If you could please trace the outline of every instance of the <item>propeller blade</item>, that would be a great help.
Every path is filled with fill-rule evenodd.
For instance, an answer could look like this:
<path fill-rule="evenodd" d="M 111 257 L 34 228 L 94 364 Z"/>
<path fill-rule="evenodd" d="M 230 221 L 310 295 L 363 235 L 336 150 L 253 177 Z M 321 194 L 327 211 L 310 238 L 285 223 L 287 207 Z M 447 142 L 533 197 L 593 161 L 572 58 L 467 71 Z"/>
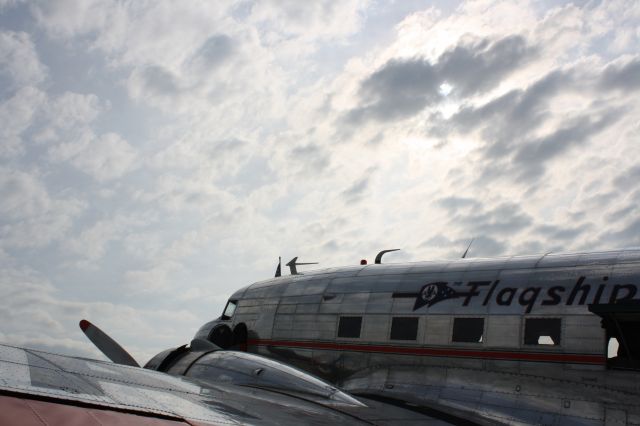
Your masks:
<path fill-rule="evenodd" d="M 115 363 L 129 366 L 140 367 L 133 357 L 116 342 L 99 328 L 88 321 L 83 319 L 79 324 L 80 328 L 90 341 L 108 358 Z"/>

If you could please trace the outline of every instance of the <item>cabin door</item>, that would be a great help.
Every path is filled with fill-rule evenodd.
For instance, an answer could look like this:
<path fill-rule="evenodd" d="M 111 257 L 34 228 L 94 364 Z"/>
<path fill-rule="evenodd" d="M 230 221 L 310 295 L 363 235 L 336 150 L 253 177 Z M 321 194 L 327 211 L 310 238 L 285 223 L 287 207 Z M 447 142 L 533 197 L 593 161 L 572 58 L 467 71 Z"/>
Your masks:
<path fill-rule="evenodd" d="M 598 305 L 590 305 L 589 310 L 602 318 L 602 327 L 606 330 L 607 346 L 611 339 L 616 339 L 618 343 L 618 347 L 617 354 L 612 354 L 607 361 L 608 368 L 640 370 L 640 304 L 600 304 Z"/>

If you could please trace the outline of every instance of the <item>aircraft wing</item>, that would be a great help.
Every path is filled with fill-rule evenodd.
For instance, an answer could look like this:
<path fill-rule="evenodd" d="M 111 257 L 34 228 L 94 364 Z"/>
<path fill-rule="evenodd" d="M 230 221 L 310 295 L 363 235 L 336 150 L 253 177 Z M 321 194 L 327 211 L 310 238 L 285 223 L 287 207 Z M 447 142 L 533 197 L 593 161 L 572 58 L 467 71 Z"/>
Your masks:
<path fill-rule="evenodd" d="M 557 379 L 531 374 L 514 374 L 510 371 L 480 371 L 472 368 L 432 366 L 392 366 L 360 371 L 342 383 L 342 389 L 359 398 L 365 397 L 404 408 L 421 410 L 425 413 L 456 424 L 501 424 L 536 425 L 540 424 L 575 425 L 605 425 L 605 415 L 617 412 L 629 413 L 629 424 L 636 424 L 630 413 L 637 412 L 640 395 L 632 390 L 623 392 L 604 383 L 586 383 L 578 373 L 573 380 L 567 377 Z"/>
<path fill-rule="evenodd" d="M 344 402 L 323 404 L 284 392 L 225 382 L 215 383 L 109 362 L 65 356 L 0 344 L 0 424 L 49 425 L 112 425 L 116 424 L 171 425 L 187 424 L 200 426 L 252 424 L 275 425 L 300 424 L 327 425 L 362 424 L 445 424 L 440 421 L 418 413 L 373 401 L 363 400 L 364 404 Z"/>

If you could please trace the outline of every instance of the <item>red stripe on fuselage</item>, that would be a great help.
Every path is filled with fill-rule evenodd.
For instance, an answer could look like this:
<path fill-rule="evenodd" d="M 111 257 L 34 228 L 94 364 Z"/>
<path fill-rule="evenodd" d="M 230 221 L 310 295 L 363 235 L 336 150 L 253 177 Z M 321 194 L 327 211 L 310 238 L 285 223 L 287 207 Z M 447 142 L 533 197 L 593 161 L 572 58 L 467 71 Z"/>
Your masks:
<path fill-rule="evenodd" d="M 421 356 L 452 357 L 474 358 L 504 360 L 542 362 L 554 362 L 603 365 L 607 362 L 605 357 L 600 355 L 582 354 L 549 353 L 545 352 L 524 352 L 462 349 L 381 345 L 324 342 L 255 339 L 247 341 L 249 346 L 279 346 L 295 348 L 379 353 Z"/>

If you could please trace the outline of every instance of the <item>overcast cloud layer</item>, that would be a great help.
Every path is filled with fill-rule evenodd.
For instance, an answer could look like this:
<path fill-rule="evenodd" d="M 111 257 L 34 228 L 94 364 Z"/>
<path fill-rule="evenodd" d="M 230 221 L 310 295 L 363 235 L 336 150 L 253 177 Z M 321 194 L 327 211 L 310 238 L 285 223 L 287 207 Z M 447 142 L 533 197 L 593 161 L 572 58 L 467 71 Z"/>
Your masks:
<path fill-rule="evenodd" d="M 296 1 L 41 1 L 1 0 L 0 7 L 0 341 L 80 355 L 97 355 L 76 326 L 85 317 L 103 327 L 143 362 L 159 350 L 188 342 L 200 324 L 218 316 L 228 296 L 237 288 L 272 275 L 279 255 L 331 266 L 354 264 L 386 248 L 403 248 L 387 261 L 406 261 L 459 257 L 472 237 L 471 257 L 640 246 L 640 1 L 545 2 L 481 1 L 466 2 Z"/>

